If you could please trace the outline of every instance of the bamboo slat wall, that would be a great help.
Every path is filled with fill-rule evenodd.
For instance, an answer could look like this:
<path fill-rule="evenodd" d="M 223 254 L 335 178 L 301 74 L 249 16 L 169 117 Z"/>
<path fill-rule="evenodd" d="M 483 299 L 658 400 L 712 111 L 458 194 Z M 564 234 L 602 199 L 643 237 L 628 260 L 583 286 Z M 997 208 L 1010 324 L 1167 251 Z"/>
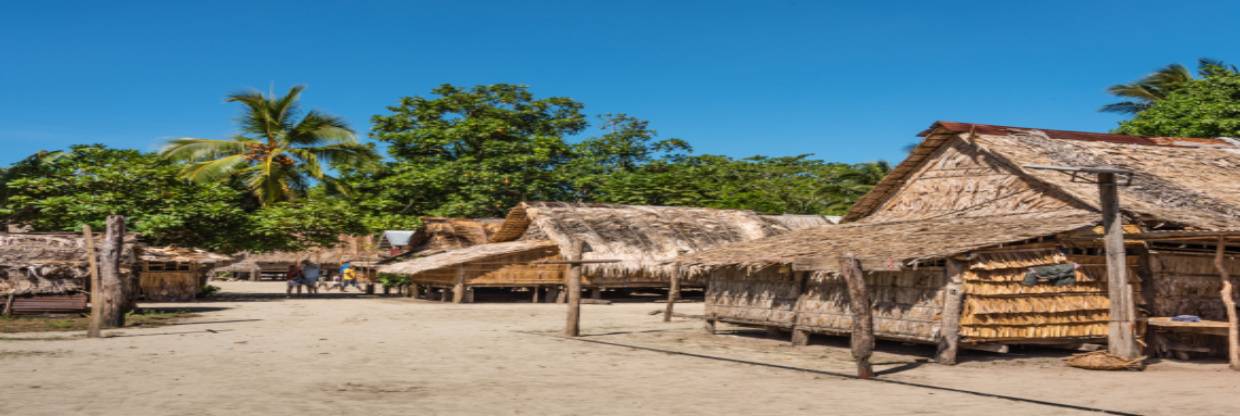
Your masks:
<path fill-rule="evenodd" d="M 519 252 L 487 258 L 479 261 L 462 263 L 467 286 L 502 286 L 513 287 L 563 284 L 564 264 L 549 264 L 535 265 L 527 264 L 536 261 L 563 260 L 559 254 L 548 255 L 545 251 L 536 250 Z M 455 284 L 458 272 L 457 267 L 446 267 L 418 273 L 412 276 L 414 283 L 425 285 L 448 286 Z"/>
<path fill-rule="evenodd" d="M 961 322 L 961 334 L 965 342 L 1026 341 L 1052 339 L 1106 337 L 1109 303 L 1107 296 L 1104 257 L 1095 255 L 1064 255 L 1057 247 L 1042 250 L 1004 251 L 979 254 L 965 273 L 965 299 Z M 1042 283 L 1026 287 L 1022 282 L 1029 267 L 1074 262 L 1083 266 L 1077 271 L 1075 284 L 1060 286 Z M 1134 283 L 1138 280 L 1136 269 L 1139 263 L 1135 256 L 1129 256 L 1129 276 Z"/>
<path fill-rule="evenodd" d="M 946 282 L 945 270 L 940 267 L 924 267 L 916 270 L 868 273 L 865 277 L 872 306 L 875 335 L 881 338 L 933 342 L 940 328 L 939 317 L 942 311 L 943 292 Z M 848 291 L 844 281 L 834 276 L 816 275 L 808 282 L 806 291 L 798 305 L 798 317 L 797 326 L 815 332 L 838 334 L 848 333 L 852 326 L 852 315 L 849 311 Z"/>
<path fill-rule="evenodd" d="M 1005 215 L 1017 213 L 1054 211 L 1072 208 L 1069 203 L 1046 192 L 1039 191 L 1025 179 L 998 165 L 973 147 L 955 138 L 948 144 L 938 149 L 928 162 L 901 184 L 899 189 L 864 221 L 875 222 L 928 218 L 942 215 L 965 216 Z"/>
<path fill-rule="evenodd" d="M 792 326 L 799 295 L 799 284 L 790 272 L 782 271 L 777 267 L 771 267 L 750 273 L 744 270 L 735 268 L 724 268 L 712 273 L 705 297 L 706 314 L 728 322 L 761 325 L 768 325 L 788 328 Z"/>

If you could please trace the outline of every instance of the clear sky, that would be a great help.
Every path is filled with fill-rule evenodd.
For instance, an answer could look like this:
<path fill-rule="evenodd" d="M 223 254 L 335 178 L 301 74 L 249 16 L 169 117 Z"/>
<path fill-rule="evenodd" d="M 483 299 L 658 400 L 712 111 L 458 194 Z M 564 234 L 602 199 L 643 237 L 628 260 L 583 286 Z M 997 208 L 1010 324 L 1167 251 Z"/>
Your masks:
<path fill-rule="evenodd" d="M 5 1 L 0 6 L 0 164 L 8 164 L 40 149 L 58 149 L 77 142 L 152 150 L 173 137 L 228 137 L 239 106 L 222 102 L 225 94 L 248 88 L 283 90 L 294 84 L 306 84 L 303 105 L 345 117 L 360 133 L 369 129 L 369 119 L 403 96 L 424 95 L 441 82 L 468 85 L 504 82 L 526 84 L 539 96 L 569 96 L 585 103 L 588 114 L 623 112 L 650 120 L 661 136 L 687 139 L 700 153 L 788 155 L 808 153 L 833 161 L 899 160 L 916 133 L 938 119 L 1088 131 L 1108 131 L 1121 118 L 1095 110 L 1113 99 L 1104 92 L 1108 85 L 1132 80 L 1171 62 L 1190 64 L 1200 55 L 1240 63 L 1240 1 L 893 1 L 889 2 L 777 1 L 323 1 L 69 2 L 49 1 Z"/>

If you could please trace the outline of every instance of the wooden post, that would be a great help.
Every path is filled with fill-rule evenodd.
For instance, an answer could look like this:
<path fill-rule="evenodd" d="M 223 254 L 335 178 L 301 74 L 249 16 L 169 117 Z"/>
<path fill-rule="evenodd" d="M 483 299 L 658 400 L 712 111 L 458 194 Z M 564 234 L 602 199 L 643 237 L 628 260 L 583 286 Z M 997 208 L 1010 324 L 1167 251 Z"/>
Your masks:
<path fill-rule="evenodd" d="M 103 326 L 114 327 L 122 327 L 124 323 L 125 309 L 129 303 L 124 282 L 120 273 L 120 265 L 123 248 L 123 240 L 125 232 L 124 220 L 122 216 L 111 215 L 107 217 L 107 224 L 105 236 L 101 249 L 99 265 L 100 287 L 101 318 Z"/>
<path fill-rule="evenodd" d="M 13 307 L 15 300 L 15 291 L 11 291 L 8 295 L 5 302 L 3 312 L 3 316 L 13 316 Z"/>
<path fill-rule="evenodd" d="M 858 260 L 851 254 L 847 254 L 840 259 L 840 273 L 847 286 L 849 294 L 849 307 L 852 315 L 851 346 L 852 354 L 857 363 L 857 370 L 858 378 L 868 379 L 873 377 L 873 370 L 869 360 L 875 343 L 873 328 L 872 310 L 864 277 L 864 273 Z"/>
<path fill-rule="evenodd" d="M 581 284 L 581 264 L 571 262 L 579 262 L 582 257 L 582 252 L 584 249 L 584 241 L 578 240 L 573 242 L 570 250 L 565 257 L 570 262 L 567 266 L 567 270 L 565 274 L 565 289 L 567 293 L 568 308 L 567 313 L 567 321 L 565 329 L 565 335 L 572 337 L 579 336 Z"/>
<path fill-rule="evenodd" d="M 1106 254 L 1108 285 L 1108 295 L 1110 304 L 1108 334 L 1108 352 L 1113 355 L 1127 359 L 1134 359 L 1140 357 L 1140 352 L 1135 335 L 1135 307 L 1131 285 L 1128 280 L 1125 248 L 1123 238 L 1123 220 L 1119 210 L 1119 203 L 1115 173 L 1098 172 L 1098 181 L 1105 234 L 1104 243 Z"/>
<path fill-rule="evenodd" d="M 959 328 L 961 317 L 964 293 L 963 288 L 963 276 L 965 269 L 965 264 L 961 261 L 949 258 L 946 262 L 947 283 L 944 292 L 943 310 L 941 314 L 939 340 L 937 355 L 938 364 L 951 365 L 956 365 L 959 340 Z"/>
<path fill-rule="evenodd" d="M 554 302 L 558 304 L 563 304 L 567 302 L 566 297 L 567 291 L 561 288 L 557 287 L 552 287 L 554 288 L 549 288 L 549 292 L 553 292 L 555 296 L 548 295 L 548 298 L 554 297 Z"/>
<path fill-rule="evenodd" d="M 810 338 L 810 334 L 809 330 L 798 327 L 800 311 L 801 300 L 806 290 L 810 273 L 804 272 L 791 271 L 791 278 L 797 288 L 793 304 L 793 315 L 791 319 L 792 328 L 790 342 L 794 346 L 804 346 L 809 344 Z"/>
<path fill-rule="evenodd" d="M 540 295 L 541 287 L 537 286 L 535 286 L 531 288 L 532 296 L 532 303 L 539 303 L 539 299 Z"/>
<path fill-rule="evenodd" d="M 1228 321 L 1228 356 L 1230 368 L 1240 372 L 1240 327 L 1238 322 L 1234 290 L 1226 267 L 1224 255 L 1226 243 L 1225 237 L 1220 237 L 1217 243 L 1216 254 L 1214 263 L 1221 276 L 1221 287 L 1220 294 L 1226 309 L 1226 314 Z"/>
<path fill-rule="evenodd" d="M 417 298 L 419 290 L 417 283 L 410 282 L 406 289 L 406 294 L 405 292 L 406 297 Z"/>
<path fill-rule="evenodd" d="M 92 229 L 89 224 L 83 224 L 83 231 L 84 239 L 88 262 L 88 270 L 90 278 L 90 296 L 91 312 L 87 336 L 90 338 L 97 338 L 101 337 L 101 329 L 103 325 L 102 314 L 103 307 L 101 285 L 99 270 L 97 262 L 98 260 L 95 248 Z"/>
<path fill-rule="evenodd" d="M 670 280 L 667 303 L 665 308 L 663 320 L 665 322 L 670 322 L 673 312 L 675 302 L 679 299 L 680 293 L 680 269 L 678 265 L 673 265 Z"/>
<path fill-rule="evenodd" d="M 464 300 L 466 288 L 465 287 L 465 279 L 464 264 L 460 264 L 457 266 L 456 279 L 452 292 L 452 303 L 460 304 Z"/>
<path fill-rule="evenodd" d="M 250 276 L 249 280 L 254 281 L 259 281 L 261 277 L 261 268 L 256 264 L 251 267 L 250 272 Z"/>
<path fill-rule="evenodd" d="M 603 288 L 599 287 L 598 287 L 591 289 L 591 299 L 602 299 L 602 294 Z"/>

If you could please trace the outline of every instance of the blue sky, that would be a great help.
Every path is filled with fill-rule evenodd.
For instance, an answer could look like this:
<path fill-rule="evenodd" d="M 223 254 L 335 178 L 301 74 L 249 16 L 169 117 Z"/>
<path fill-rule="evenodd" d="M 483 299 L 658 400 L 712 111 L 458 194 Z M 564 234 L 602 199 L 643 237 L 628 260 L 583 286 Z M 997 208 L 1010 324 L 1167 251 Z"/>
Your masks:
<path fill-rule="evenodd" d="M 833 161 L 899 160 L 916 133 L 937 119 L 1105 132 L 1121 119 L 1095 110 L 1113 99 L 1104 93 L 1107 85 L 1132 80 L 1171 62 L 1190 63 L 1201 55 L 1240 63 L 1239 2 L 1051 1 L 866 2 L 722 1 L 578 1 L 206 2 L 103 2 L 13 1 L 0 4 L 0 164 L 10 163 L 40 149 L 58 149 L 79 142 L 152 150 L 174 136 L 225 137 L 231 134 L 238 106 L 222 101 L 227 92 L 307 84 L 304 105 L 344 117 L 360 131 L 368 130 L 370 117 L 404 96 L 424 95 L 441 82 L 468 85 L 504 82 L 526 84 L 539 96 L 569 96 L 585 103 L 588 114 L 623 112 L 650 120 L 661 136 L 688 139 L 699 153 L 789 155 L 808 153 Z"/>

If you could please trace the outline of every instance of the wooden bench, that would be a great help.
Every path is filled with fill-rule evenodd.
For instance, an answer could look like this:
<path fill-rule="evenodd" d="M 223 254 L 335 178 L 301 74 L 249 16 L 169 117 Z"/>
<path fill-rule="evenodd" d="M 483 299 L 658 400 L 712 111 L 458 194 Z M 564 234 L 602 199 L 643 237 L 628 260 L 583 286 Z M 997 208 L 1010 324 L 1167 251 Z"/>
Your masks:
<path fill-rule="evenodd" d="M 88 305 L 88 298 L 86 294 L 74 294 L 72 295 L 46 295 L 24 296 L 15 297 L 13 301 L 11 313 L 15 315 L 21 314 L 24 315 L 54 313 L 75 313 L 86 312 Z"/>

